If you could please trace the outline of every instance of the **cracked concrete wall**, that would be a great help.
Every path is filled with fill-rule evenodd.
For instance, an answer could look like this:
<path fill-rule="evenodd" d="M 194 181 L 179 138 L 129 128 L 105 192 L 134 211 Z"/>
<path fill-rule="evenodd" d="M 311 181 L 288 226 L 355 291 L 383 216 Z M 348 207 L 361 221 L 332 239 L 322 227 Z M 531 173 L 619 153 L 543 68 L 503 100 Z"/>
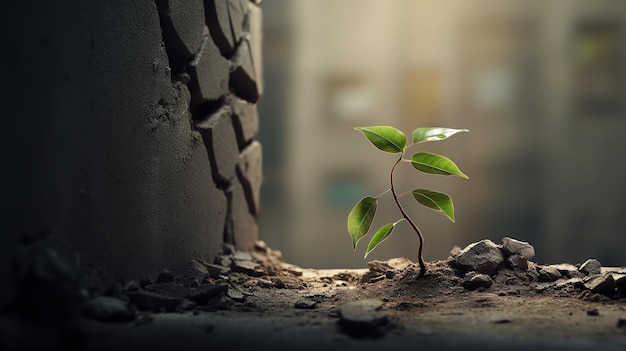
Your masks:
<path fill-rule="evenodd" d="M 250 0 L 180 0 L 83 2 L 72 0 L 61 3 L 42 1 L 7 4 L 2 14 L 2 95 L 3 117 L 0 133 L 2 171 L 0 180 L 1 210 L 0 281 L 9 282 L 0 291 L 0 307 L 16 293 L 11 283 L 12 265 L 31 245 L 53 245 L 77 268 L 94 269 L 107 279 L 135 279 L 167 267 L 177 271 L 190 257 L 212 258 L 227 241 L 244 250 L 251 248 L 257 238 L 262 155 L 261 145 L 254 140 L 259 128 L 256 103 L 262 93 L 260 7 Z"/>

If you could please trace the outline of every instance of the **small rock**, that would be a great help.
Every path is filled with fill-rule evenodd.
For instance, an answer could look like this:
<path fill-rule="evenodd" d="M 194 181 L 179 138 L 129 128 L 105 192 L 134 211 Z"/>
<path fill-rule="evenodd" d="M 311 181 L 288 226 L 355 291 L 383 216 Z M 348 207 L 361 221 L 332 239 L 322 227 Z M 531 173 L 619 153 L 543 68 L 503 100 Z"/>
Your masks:
<path fill-rule="evenodd" d="M 382 306 L 383 302 L 375 299 L 367 299 L 365 300 L 359 300 L 347 303 L 339 307 L 340 323 L 346 332 L 353 334 L 369 334 L 378 327 L 388 323 L 388 317 L 378 311 Z"/>
<path fill-rule="evenodd" d="M 615 280 L 611 274 L 603 274 L 605 275 L 596 276 L 584 282 L 584 287 L 591 291 L 593 293 L 597 293 L 605 295 L 611 295 L 615 292 L 616 286 Z"/>
<path fill-rule="evenodd" d="M 124 286 L 124 290 L 127 291 L 135 291 L 140 289 L 140 284 L 136 282 L 138 281 L 132 280 L 131 280 Z"/>
<path fill-rule="evenodd" d="M 231 287 L 229 287 L 227 292 L 227 296 L 232 300 L 234 301 L 241 302 L 245 300 L 245 295 L 240 291 Z"/>
<path fill-rule="evenodd" d="M 601 272 L 601 265 L 599 261 L 595 259 L 589 259 L 586 261 L 580 266 L 579 271 L 585 274 L 586 275 L 591 275 L 600 274 Z"/>
<path fill-rule="evenodd" d="M 462 251 L 462 249 L 458 246 L 455 245 L 451 250 L 450 252 L 450 256 L 454 258 L 456 258 Z"/>
<path fill-rule="evenodd" d="M 174 273 L 167 269 L 163 269 L 159 274 L 156 280 L 156 283 L 167 283 L 175 281 L 175 277 Z"/>
<path fill-rule="evenodd" d="M 252 261 L 233 260 L 231 266 L 231 271 L 236 272 L 243 273 L 250 276 L 262 276 L 264 273 L 261 266 L 256 263 Z"/>
<path fill-rule="evenodd" d="M 209 272 L 206 266 L 197 260 L 194 259 L 187 262 L 187 264 L 184 270 L 183 275 L 187 278 L 197 278 L 198 282 L 202 282 L 209 276 Z"/>
<path fill-rule="evenodd" d="M 618 321 L 616 325 L 617 328 L 626 328 L 626 318 L 621 318 L 619 319 L 618 320 Z"/>
<path fill-rule="evenodd" d="M 543 266 L 538 269 L 538 275 L 539 273 L 538 280 L 540 282 L 553 282 L 562 277 L 562 275 L 559 270 L 553 267 L 549 266 Z"/>
<path fill-rule="evenodd" d="M 266 243 L 262 240 L 257 240 L 254 246 L 255 250 L 260 251 L 265 253 L 268 251 L 268 247 Z"/>
<path fill-rule="evenodd" d="M 229 268 L 216 264 L 207 264 L 206 267 L 210 277 L 215 279 L 219 278 L 220 274 L 226 274 L 229 272 Z"/>
<path fill-rule="evenodd" d="M 476 271 L 485 274 L 494 274 L 504 261 L 504 257 L 499 246 L 494 243 L 490 240 L 483 240 L 469 245 L 463 249 L 456 259 L 457 264 L 468 271 Z"/>
<path fill-rule="evenodd" d="M 473 272 L 469 272 L 466 276 L 464 280 L 461 284 L 465 289 L 470 290 L 475 290 L 481 287 L 486 289 L 492 286 L 493 281 L 488 275 L 484 274 L 477 274 Z"/>
<path fill-rule="evenodd" d="M 548 267 L 552 267 L 557 269 L 561 274 L 570 278 L 581 278 L 583 275 L 579 272 L 577 267 L 571 264 L 567 263 L 563 263 L 559 264 L 553 264 L 548 266 Z"/>
<path fill-rule="evenodd" d="M 598 316 L 599 314 L 599 310 L 597 308 L 593 308 L 589 310 L 587 310 L 587 315 L 592 316 Z"/>
<path fill-rule="evenodd" d="M 129 307 L 127 302 L 113 297 L 105 296 L 99 296 L 86 303 L 84 307 L 84 311 L 85 315 L 91 318 L 102 321 L 118 322 L 122 322 L 134 320 L 136 316 L 135 311 Z"/>
<path fill-rule="evenodd" d="M 236 251 L 232 257 L 233 260 L 240 261 L 253 261 L 253 258 L 251 254 L 247 252 L 241 251 Z"/>
<path fill-rule="evenodd" d="M 523 256 L 527 259 L 532 259 L 535 255 L 535 251 L 534 247 L 527 242 L 520 241 L 509 237 L 502 238 L 503 245 L 502 243 L 502 249 L 505 255 L 508 256 L 515 255 L 519 255 Z"/>
<path fill-rule="evenodd" d="M 525 256 L 515 254 L 508 257 L 507 256 L 507 261 L 512 268 L 516 268 L 524 271 L 528 270 L 528 260 Z"/>
<path fill-rule="evenodd" d="M 312 300 L 306 299 L 300 299 L 295 303 L 294 307 L 298 309 L 313 309 L 316 307 L 317 303 L 317 302 Z"/>

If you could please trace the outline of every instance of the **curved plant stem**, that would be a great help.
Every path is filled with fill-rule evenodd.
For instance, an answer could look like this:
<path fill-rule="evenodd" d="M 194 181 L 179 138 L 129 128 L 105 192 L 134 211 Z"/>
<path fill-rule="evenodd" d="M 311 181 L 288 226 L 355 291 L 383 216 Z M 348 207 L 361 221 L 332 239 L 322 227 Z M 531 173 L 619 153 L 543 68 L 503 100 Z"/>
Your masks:
<path fill-rule="evenodd" d="M 425 275 L 426 269 L 422 256 L 422 252 L 424 241 L 423 237 L 420 231 L 413 221 L 410 219 L 401 205 L 396 194 L 393 182 L 393 173 L 396 167 L 402 160 L 402 154 L 399 159 L 395 163 L 392 168 L 390 176 L 390 189 L 392 193 L 395 202 L 399 210 L 404 218 L 409 224 L 418 236 L 419 240 L 418 257 L 418 261 L 420 266 L 420 270 L 419 277 L 423 277 Z"/>

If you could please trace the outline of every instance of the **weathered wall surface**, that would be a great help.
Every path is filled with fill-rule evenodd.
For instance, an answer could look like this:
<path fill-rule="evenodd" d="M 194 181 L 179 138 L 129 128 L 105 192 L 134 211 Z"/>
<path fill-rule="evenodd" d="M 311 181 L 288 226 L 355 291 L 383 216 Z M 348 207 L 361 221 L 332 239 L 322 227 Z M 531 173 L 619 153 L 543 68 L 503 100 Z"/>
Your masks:
<path fill-rule="evenodd" d="M 2 208 L 1 212 L 0 281 L 11 282 L 12 267 L 19 255 L 34 245 L 51 245 L 60 250 L 74 267 L 95 268 L 108 277 L 128 279 L 155 273 L 165 267 L 176 270 L 191 257 L 212 258 L 226 241 L 248 250 L 257 238 L 256 216 L 259 209 L 258 197 L 261 180 L 261 145 L 253 139 L 259 129 L 255 104 L 262 93 L 260 46 L 260 8 L 249 0 L 124 1 L 51 3 L 46 1 L 8 4 L 2 13 L 2 123 L 0 130 L 2 172 L 0 182 Z M 13 285 L 5 285 L 0 291 L 0 307 L 16 292 Z"/>

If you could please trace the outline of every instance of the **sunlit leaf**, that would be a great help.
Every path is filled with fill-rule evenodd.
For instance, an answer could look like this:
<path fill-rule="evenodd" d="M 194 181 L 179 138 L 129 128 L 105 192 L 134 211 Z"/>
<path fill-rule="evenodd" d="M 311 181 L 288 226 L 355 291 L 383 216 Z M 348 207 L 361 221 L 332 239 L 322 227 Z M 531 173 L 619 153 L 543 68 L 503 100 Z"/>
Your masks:
<path fill-rule="evenodd" d="M 377 207 L 377 199 L 369 196 L 360 200 L 348 215 L 347 228 L 352 240 L 353 248 L 356 249 L 357 242 L 366 235 L 372 223 Z"/>
<path fill-rule="evenodd" d="M 436 141 L 443 140 L 457 133 L 462 132 L 470 132 L 466 129 L 458 129 L 442 128 L 436 127 L 434 128 L 416 128 L 412 133 L 412 137 L 413 143 L 418 143 L 432 141 Z"/>
<path fill-rule="evenodd" d="M 413 196 L 419 203 L 436 211 L 440 212 L 449 218 L 453 222 L 455 221 L 454 214 L 454 208 L 452 200 L 447 194 L 438 192 L 432 190 L 426 189 L 417 189 L 412 191 Z"/>
<path fill-rule="evenodd" d="M 406 145 L 406 137 L 404 133 L 395 128 L 387 126 L 371 126 L 369 127 L 356 127 L 355 129 L 363 133 L 364 135 L 374 146 L 383 151 L 391 153 L 398 153 L 403 151 Z"/>
<path fill-rule="evenodd" d="M 366 252 L 364 258 L 366 258 L 368 254 L 372 251 L 382 242 L 390 236 L 394 228 L 396 223 L 389 223 L 380 228 L 375 234 L 370 241 Z"/>
<path fill-rule="evenodd" d="M 454 175 L 469 179 L 469 177 L 459 170 L 455 163 L 449 159 L 443 156 L 426 152 L 419 152 L 411 157 L 411 163 L 416 170 L 431 174 L 450 175 Z"/>

